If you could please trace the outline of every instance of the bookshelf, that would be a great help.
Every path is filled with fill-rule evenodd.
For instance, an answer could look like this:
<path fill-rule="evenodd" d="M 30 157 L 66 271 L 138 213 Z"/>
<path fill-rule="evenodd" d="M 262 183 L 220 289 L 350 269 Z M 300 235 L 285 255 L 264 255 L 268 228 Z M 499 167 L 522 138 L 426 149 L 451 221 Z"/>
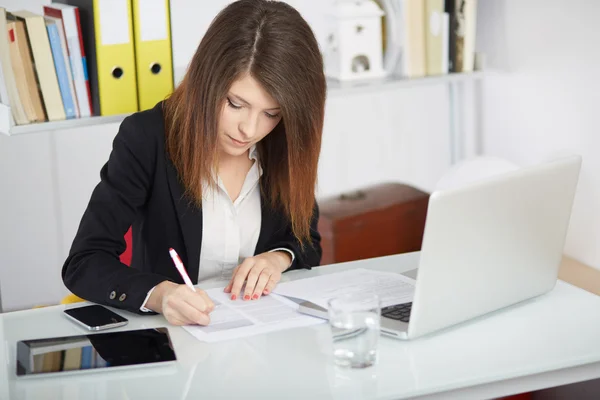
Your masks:
<path fill-rule="evenodd" d="M 355 95 L 364 93 L 389 91 L 412 87 L 441 84 L 451 84 L 480 81 L 486 76 L 487 72 L 483 71 L 476 71 L 469 73 L 453 73 L 436 76 L 427 76 L 422 78 L 410 79 L 393 76 L 374 80 L 350 82 L 342 82 L 332 79 L 328 79 L 328 98 Z M 98 116 L 65 120 L 61 121 L 36 123 L 24 125 L 14 125 L 9 106 L 0 103 L 0 133 L 9 136 L 13 136 L 61 130 L 76 129 L 76 128 L 121 122 L 128 114 L 123 114 L 108 116 Z M 183 74 L 183 69 L 175 69 L 176 83 Z"/>

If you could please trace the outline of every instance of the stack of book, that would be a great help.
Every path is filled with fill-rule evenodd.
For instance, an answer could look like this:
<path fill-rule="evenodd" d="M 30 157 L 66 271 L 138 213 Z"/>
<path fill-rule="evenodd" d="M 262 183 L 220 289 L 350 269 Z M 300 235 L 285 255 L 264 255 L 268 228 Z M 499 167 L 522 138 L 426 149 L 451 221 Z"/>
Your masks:
<path fill-rule="evenodd" d="M 453 73 L 465 73 L 474 71 L 475 59 L 475 44 L 477 0 L 376 0 L 386 13 L 384 20 L 384 29 L 385 69 L 393 75 L 409 78 L 415 78 Z"/>
<path fill-rule="evenodd" d="M 142 0 L 122 0 L 106 2 L 90 0 L 61 0 L 43 7 L 43 15 L 27 11 L 8 12 L 0 7 L 0 102 L 10 107 L 13 119 L 17 125 L 95 116 L 126 114 L 150 108 L 168 96 L 173 91 L 173 75 L 169 4 L 169 0 L 146 2 Z"/>

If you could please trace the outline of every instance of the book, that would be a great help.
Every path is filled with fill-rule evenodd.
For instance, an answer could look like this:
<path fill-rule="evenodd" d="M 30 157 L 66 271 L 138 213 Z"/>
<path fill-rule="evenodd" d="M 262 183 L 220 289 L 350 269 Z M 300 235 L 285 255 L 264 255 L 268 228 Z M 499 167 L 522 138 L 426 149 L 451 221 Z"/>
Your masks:
<path fill-rule="evenodd" d="M 63 101 L 63 105 L 67 119 L 75 118 L 76 116 L 74 100 L 70 88 L 70 78 L 67 72 L 66 66 L 63 54 L 62 46 L 57 26 L 55 22 L 49 19 L 45 19 L 46 28 L 48 33 L 48 37 L 50 45 L 61 96 Z"/>

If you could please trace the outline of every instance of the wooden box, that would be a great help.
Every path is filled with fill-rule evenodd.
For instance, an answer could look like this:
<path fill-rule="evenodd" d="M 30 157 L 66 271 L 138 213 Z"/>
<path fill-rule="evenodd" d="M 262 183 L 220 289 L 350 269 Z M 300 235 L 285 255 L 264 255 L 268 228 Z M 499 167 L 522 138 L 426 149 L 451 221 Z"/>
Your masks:
<path fill-rule="evenodd" d="M 385 183 L 363 189 L 353 193 L 319 201 L 320 215 L 318 230 L 322 236 L 323 255 L 321 265 L 357 260 L 421 250 L 422 241 L 429 197 L 429 194 L 408 185 L 396 183 Z"/>

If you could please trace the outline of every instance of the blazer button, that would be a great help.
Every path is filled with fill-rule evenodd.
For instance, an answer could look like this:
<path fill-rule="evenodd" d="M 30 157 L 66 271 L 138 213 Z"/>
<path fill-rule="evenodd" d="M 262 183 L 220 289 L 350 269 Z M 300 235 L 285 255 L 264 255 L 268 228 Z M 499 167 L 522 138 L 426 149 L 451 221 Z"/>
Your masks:
<path fill-rule="evenodd" d="M 123 302 L 126 298 L 127 297 L 125 293 L 124 293 L 120 295 L 119 300 L 119 301 Z"/>
<path fill-rule="evenodd" d="M 115 299 L 116 295 L 116 292 L 114 291 L 112 291 L 109 296 L 109 297 L 111 300 Z"/>

